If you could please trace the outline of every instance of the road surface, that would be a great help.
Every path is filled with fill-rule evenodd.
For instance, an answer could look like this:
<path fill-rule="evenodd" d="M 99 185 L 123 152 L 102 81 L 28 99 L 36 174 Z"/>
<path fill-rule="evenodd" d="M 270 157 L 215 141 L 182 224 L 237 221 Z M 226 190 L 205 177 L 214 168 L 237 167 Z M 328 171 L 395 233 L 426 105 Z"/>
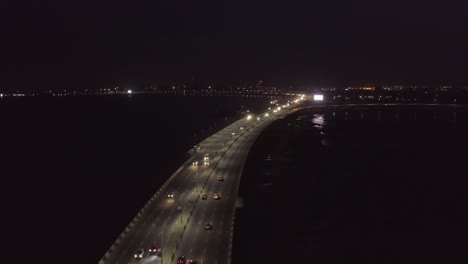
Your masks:
<path fill-rule="evenodd" d="M 244 118 L 235 122 L 201 142 L 201 150 L 196 151 L 168 180 L 151 199 L 123 232 L 106 253 L 99 263 L 133 264 L 154 263 L 177 263 L 178 256 L 184 256 L 188 259 L 192 259 L 204 264 L 220 264 L 230 263 L 233 225 L 237 193 L 244 162 L 253 143 L 262 130 L 274 120 L 296 110 L 292 106 L 277 112 L 270 111 L 251 118 Z M 160 254 L 150 254 L 148 250 L 154 242 L 161 248 Z M 140 247 L 145 250 L 143 259 L 135 259 L 134 254 Z M 203 161 L 205 153 L 209 153 L 209 164 L 205 165 Z M 213 230 L 204 230 L 205 223 L 209 223 L 213 226 Z M 215 193 L 220 194 L 221 200 L 215 200 L 211 197 Z M 201 200 L 201 194 L 207 194 L 209 199 Z M 174 192 L 174 198 L 166 197 L 169 192 Z M 218 176 L 223 176 L 225 181 L 219 181 Z M 198 165 L 192 165 L 193 161 L 198 161 Z"/>

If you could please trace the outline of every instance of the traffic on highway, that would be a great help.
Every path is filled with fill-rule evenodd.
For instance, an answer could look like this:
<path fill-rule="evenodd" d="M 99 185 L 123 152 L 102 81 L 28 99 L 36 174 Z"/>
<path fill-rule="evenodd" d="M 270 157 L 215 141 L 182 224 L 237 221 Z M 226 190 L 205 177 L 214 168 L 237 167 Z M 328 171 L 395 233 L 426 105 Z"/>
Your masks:
<path fill-rule="evenodd" d="M 295 105 L 306 99 L 304 95 L 299 96 L 281 105 L 276 101 L 271 102 L 272 107 L 263 113 L 255 116 L 251 114 L 235 122 L 201 142 L 190 151 L 192 155 L 166 182 L 144 207 L 117 239 L 101 260 L 99 264 L 110 263 L 176 263 L 180 264 L 191 263 L 230 263 L 233 225 L 238 188 L 244 163 L 250 148 L 263 129 L 276 119 L 296 110 Z"/>

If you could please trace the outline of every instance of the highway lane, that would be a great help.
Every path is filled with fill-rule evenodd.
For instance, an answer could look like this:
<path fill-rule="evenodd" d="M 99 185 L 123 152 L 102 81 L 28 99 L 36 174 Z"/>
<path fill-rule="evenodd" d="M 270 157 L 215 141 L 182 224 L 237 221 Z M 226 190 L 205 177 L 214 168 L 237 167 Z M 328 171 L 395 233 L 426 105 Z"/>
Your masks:
<path fill-rule="evenodd" d="M 146 253 L 144 258 L 140 260 L 134 260 L 133 255 L 138 248 L 144 248 L 146 252 L 154 242 L 163 247 L 163 263 L 175 263 L 179 255 L 193 256 L 204 261 L 203 263 L 228 263 L 230 256 L 231 230 L 235 203 L 236 203 L 238 185 L 244 162 L 250 148 L 256 137 L 271 120 L 278 118 L 280 114 L 271 114 L 270 118 L 264 118 L 260 120 L 243 118 L 235 122 L 201 142 L 202 149 L 196 153 L 190 158 L 170 178 L 154 198 L 128 232 L 116 242 L 99 263 L 161 263 L 161 258 Z M 204 153 L 210 153 L 210 162 L 208 166 L 203 165 L 203 157 Z M 212 222 L 214 230 L 208 231 L 204 230 L 204 222 Z M 215 192 L 221 194 L 221 200 L 213 201 L 212 196 Z M 168 199 L 166 194 L 172 190 L 175 194 L 174 200 Z M 205 193 L 209 195 L 208 200 L 201 200 L 200 193 Z M 216 177 L 220 174 L 226 177 L 224 182 L 219 182 Z M 182 206 L 182 222 L 178 209 L 178 205 Z M 198 161 L 198 166 L 191 166 L 193 161 Z M 246 128 L 241 131 L 240 127 Z"/>
<path fill-rule="evenodd" d="M 183 239 L 177 255 L 185 255 L 189 258 L 195 259 L 204 263 L 215 263 L 214 261 L 217 257 L 220 248 L 227 248 L 227 246 L 221 244 L 228 241 L 222 231 L 230 230 L 224 227 L 229 221 L 224 221 L 225 217 L 229 218 L 229 213 L 232 211 L 229 205 L 235 202 L 235 194 L 232 190 L 234 179 L 232 176 L 235 170 L 232 166 L 225 170 L 216 170 L 215 177 L 211 180 L 206 192 L 209 196 L 209 200 L 203 201 L 197 204 L 197 208 L 192 216 L 191 221 L 184 235 L 187 239 Z M 213 230 L 208 231 L 204 230 L 204 223 L 209 221 L 213 226 Z M 213 200 L 211 195 L 215 192 L 221 194 L 221 200 Z M 224 175 L 225 181 L 219 182 L 216 175 Z M 225 156 L 223 160 L 230 160 L 233 158 Z"/>

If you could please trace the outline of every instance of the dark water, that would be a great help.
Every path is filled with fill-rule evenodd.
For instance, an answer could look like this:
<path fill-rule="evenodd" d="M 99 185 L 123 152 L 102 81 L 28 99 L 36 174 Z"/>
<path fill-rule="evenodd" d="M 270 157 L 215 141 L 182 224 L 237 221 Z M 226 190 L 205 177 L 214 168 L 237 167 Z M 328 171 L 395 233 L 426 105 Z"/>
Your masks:
<path fill-rule="evenodd" d="M 256 143 L 248 159 L 244 173 L 241 186 L 244 199 L 244 208 L 240 210 L 240 223 L 237 227 L 234 248 L 234 263 L 468 263 L 468 169 L 467 165 L 468 135 L 468 109 L 445 107 L 370 107 L 352 108 L 340 107 L 327 109 L 301 111 L 273 124 Z M 264 184 L 272 181 L 273 187 Z"/>
<path fill-rule="evenodd" d="M 5 98 L 0 101 L 1 178 L 2 220 L 2 240 L 8 244 L 6 257 L 18 260 L 19 255 L 22 262 L 33 261 L 59 263 L 96 263 L 120 233 L 162 183 L 186 157 L 186 153 L 193 145 L 241 116 L 244 110 L 266 109 L 269 98 L 207 97 L 105 96 L 90 97 L 61 97 Z"/>

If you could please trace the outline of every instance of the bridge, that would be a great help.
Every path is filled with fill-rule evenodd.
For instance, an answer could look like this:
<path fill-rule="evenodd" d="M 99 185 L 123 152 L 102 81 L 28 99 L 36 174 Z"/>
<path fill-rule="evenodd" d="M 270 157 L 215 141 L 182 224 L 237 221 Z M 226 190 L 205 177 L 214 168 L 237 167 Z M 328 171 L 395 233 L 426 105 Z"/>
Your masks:
<path fill-rule="evenodd" d="M 197 263 L 211 264 L 224 263 L 230 263 L 233 231 L 237 194 L 244 163 L 249 151 L 255 140 L 262 130 L 275 120 L 298 110 L 296 106 L 304 98 L 303 96 L 290 103 L 285 103 L 281 106 L 256 116 L 250 115 L 235 122 L 206 139 L 191 151 L 192 155 L 162 186 L 150 199 L 115 241 L 99 262 L 99 264 L 116 263 L 175 263 L 180 256 L 185 256 L 187 260 L 193 260 Z M 158 250 L 152 253 L 148 251 L 154 244 L 158 246 Z M 138 249 L 144 249 L 143 255 L 135 254 Z M 211 228 L 205 227 L 206 223 L 211 224 Z M 218 195 L 220 199 L 214 199 L 214 194 Z"/>

